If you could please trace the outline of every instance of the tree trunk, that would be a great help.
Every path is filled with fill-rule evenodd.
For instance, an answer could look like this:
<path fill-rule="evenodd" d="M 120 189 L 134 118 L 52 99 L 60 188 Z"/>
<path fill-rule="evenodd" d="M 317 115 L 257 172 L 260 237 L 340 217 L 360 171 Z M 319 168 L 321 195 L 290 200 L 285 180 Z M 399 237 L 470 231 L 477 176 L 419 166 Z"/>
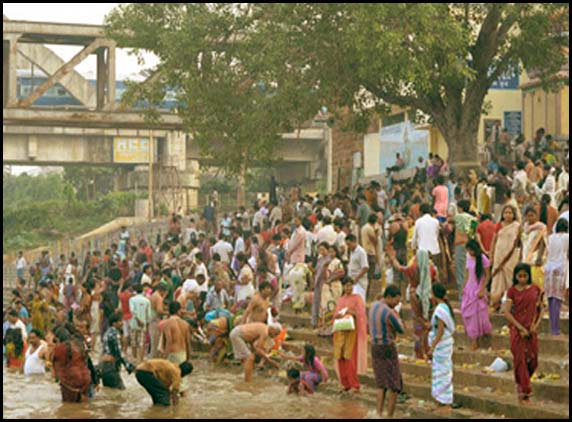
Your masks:
<path fill-rule="evenodd" d="M 449 148 L 449 154 L 448 161 L 450 167 L 463 168 L 475 168 L 480 166 L 478 154 L 478 140 L 477 138 L 478 132 L 471 129 L 453 127 L 442 133 Z"/>
<path fill-rule="evenodd" d="M 241 166 L 240 171 L 238 176 L 237 195 L 237 207 L 245 206 L 245 198 L 246 180 L 246 176 L 247 166 L 245 162 Z"/>

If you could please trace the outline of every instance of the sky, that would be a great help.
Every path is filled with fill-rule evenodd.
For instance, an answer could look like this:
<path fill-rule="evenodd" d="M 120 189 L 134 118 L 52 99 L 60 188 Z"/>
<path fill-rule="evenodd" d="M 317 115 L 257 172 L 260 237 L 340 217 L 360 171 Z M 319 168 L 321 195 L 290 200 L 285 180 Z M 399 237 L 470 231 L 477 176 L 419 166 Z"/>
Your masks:
<path fill-rule="evenodd" d="M 3 3 L 3 15 L 12 20 L 22 20 L 42 22 L 79 23 L 102 25 L 106 15 L 120 3 Z M 127 50 L 117 50 L 117 79 L 133 78 L 142 70 L 153 66 L 158 62 L 152 54 L 145 55 L 146 66 L 139 66 L 134 56 L 129 56 Z M 88 78 L 95 76 L 96 66 L 95 56 L 91 56 L 78 66 L 76 70 Z M 48 46 L 61 57 L 66 60 L 70 59 L 79 51 L 81 47 Z"/>
<path fill-rule="evenodd" d="M 43 22 L 80 23 L 102 25 L 105 17 L 118 3 L 3 3 L 3 15 L 12 20 L 22 20 Z M 145 66 L 140 66 L 134 56 L 129 56 L 127 50 L 117 50 L 117 79 L 134 78 L 144 69 L 154 66 L 157 62 L 156 58 L 149 53 L 144 56 L 146 61 Z M 75 68 L 83 77 L 94 78 L 96 67 L 95 56 L 91 56 Z M 79 51 L 80 47 L 47 46 L 65 60 L 69 60 Z M 14 166 L 11 171 L 16 175 L 26 172 L 35 174 L 39 171 L 39 167 L 19 166 Z"/>

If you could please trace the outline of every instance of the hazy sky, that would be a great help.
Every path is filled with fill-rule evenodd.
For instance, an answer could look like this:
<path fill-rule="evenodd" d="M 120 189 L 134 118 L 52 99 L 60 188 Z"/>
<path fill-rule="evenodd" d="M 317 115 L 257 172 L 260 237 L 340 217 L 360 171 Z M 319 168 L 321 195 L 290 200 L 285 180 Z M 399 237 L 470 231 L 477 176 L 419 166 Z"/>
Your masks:
<path fill-rule="evenodd" d="M 3 3 L 3 13 L 8 19 L 47 22 L 80 23 L 102 25 L 105 17 L 118 3 Z M 127 50 L 117 50 L 117 78 L 121 79 L 138 74 L 143 68 L 151 67 L 157 63 L 155 57 L 151 55 L 146 56 L 146 67 L 139 66 L 134 56 L 128 56 Z M 91 77 L 95 75 L 96 67 L 95 56 L 91 56 L 75 68 L 83 75 Z M 79 51 L 80 47 L 48 46 L 64 59 L 69 60 Z"/>

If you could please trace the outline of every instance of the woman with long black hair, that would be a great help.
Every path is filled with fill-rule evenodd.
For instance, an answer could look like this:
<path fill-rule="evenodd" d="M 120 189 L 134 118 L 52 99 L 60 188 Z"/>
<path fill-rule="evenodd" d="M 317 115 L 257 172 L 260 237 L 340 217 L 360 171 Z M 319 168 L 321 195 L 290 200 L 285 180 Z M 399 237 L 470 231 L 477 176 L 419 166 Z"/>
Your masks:
<path fill-rule="evenodd" d="M 467 336 L 472 339 L 471 350 L 478 350 L 478 339 L 491 333 L 492 328 L 488 312 L 488 304 L 486 290 L 487 282 L 490 276 L 490 263 L 488 258 L 482 251 L 479 244 L 476 240 L 472 239 L 466 244 L 467 256 L 465 275 L 465 284 L 463 288 L 463 294 L 461 306 L 461 311 Z"/>
<path fill-rule="evenodd" d="M 80 402 L 87 401 L 91 378 L 87 362 L 88 356 L 83 344 L 64 326 L 60 326 L 54 330 L 55 339 L 57 341 L 53 356 L 53 365 L 56 377 L 59 379 L 63 402 Z"/>

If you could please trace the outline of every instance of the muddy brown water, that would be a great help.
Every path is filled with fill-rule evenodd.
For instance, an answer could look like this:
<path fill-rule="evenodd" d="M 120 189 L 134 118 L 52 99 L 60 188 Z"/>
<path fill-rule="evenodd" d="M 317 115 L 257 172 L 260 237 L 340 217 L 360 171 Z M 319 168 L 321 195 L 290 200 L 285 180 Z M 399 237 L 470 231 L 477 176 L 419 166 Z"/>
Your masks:
<path fill-rule="evenodd" d="M 349 397 L 330 395 L 318 392 L 312 396 L 299 397 L 286 394 L 286 386 L 276 377 L 267 377 L 262 372 L 255 375 L 253 383 L 247 385 L 243 380 L 241 368 L 236 366 L 219 369 L 213 369 L 207 361 L 194 359 L 195 370 L 190 376 L 190 390 L 177 406 L 165 407 L 153 406 L 150 397 L 138 383 L 133 375 L 127 375 L 123 370 L 122 375 L 127 390 L 115 390 L 102 388 L 91 402 L 78 404 L 62 403 L 59 386 L 53 382 L 51 376 L 26 376 L 3 370 L 3 418 L 15 419 L 46 418 L 73 419 L 104 418 L 168 419 L 183 418 L 245 418 L 252 419 L 295 418 L 299 419 L 326 418 L 345 419 L 374 417 L 374 408 Z"/>

